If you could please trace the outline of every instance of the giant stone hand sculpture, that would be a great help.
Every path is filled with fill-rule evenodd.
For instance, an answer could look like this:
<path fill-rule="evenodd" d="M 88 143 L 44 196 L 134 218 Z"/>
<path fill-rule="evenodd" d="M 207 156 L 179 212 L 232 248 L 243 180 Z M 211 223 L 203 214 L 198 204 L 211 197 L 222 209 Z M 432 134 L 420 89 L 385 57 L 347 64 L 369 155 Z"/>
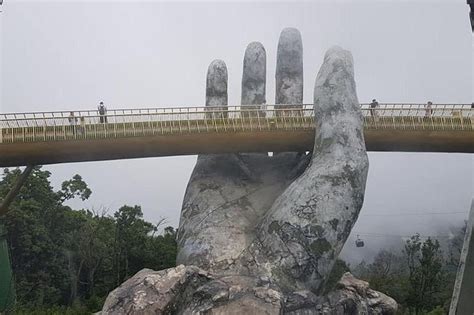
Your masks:
<path fill-rule="evenodd" d="M 144 269 L 109 294 L 101 314 L 269 314 L 306 315 L 327 314 L 395 314 L 398 306 L 393 299 L 370 289 L 367 282 L 356 279 L 349 273 L 343 275 L 335 289 L 327 293 L 324 286 L 334 263 L 357 218 L 363 202 L 368 165 L 363 134 L 362 118 L 356 94 L 351 53 L 335 46 L 327 52 L 317 77 L 314 92 L 314 113 L 316 120 L 315 146 L 312 152 L 277 152 L 272 156 L 255 153 L 200 155 L 190 179 L 184 198 L 178 235 L 178 247 L 177 267 L 159 271 Z M 278 47 L 276 78 L 276 107 L 283 116 L 290 110 L 288 104 L 302 104 L 303 92 L 303 61 L 301 36 L 296 29 L 285 29 L 281 35 Z M 245 53 L 242 82 L 242 105 L 253 110 L 240 113 L 244 115 L 265 115 L 266 69 L 266 52 L 261 44 L 254 42 L 249 45 Z M 223 61 L 215 60 L 209 67 L 207 75 L 206 106 L 219 107 L 225 112 L 227 105 L 227 70 Z M 217 114 L 209 109 L 208 115 Z"/>
<path fill-rule="evenodd" d="M 318 74 L 314 90 L 314 111 L 317 123 L 314 149 L 310 154 L 282 152 L 269 156 L 265 154 L 230 154 L 200 155 L 189 182 L 184 199 L 178 234 L 178 264 L 194 265 L 220 276 L 238 275 L 270 279 L 284 291 L 304 289 L 319 292 L 323 289 L 324 283 L 357 218 L 363 202 L 368 166 L 368 160 L 365 148 L 362 119 L 355 87 L 352 56 L 349 52 L 335 46 L 326 53 L 323 64 Z M 302 104 L 303 92 L 303 64 L 301 36 L 296 29 L 288 28 L 281 33 L 278 48 L 276 76 L 276 102 L 283 109 L 285 104 Z M 242 105 L 257 107 L 265 102 L 266 55 L 261 43 L 251 43 L 245 52 L 242 85 Z M 209 67 L 207 76 L 206 105 L 226 107 L 227 103 L 227 71 L 223 61 L 213 61 Z"/>

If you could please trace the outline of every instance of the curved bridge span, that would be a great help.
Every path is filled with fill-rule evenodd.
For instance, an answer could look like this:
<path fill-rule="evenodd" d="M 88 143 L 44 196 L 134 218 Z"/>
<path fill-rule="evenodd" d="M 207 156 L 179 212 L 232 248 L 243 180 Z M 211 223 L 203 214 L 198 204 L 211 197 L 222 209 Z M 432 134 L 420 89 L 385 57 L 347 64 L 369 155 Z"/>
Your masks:
<path fill-rule="evenodd" d="M 107 111 L 106 115 L 99 115 L 98 111 L 52 112 L 18 113 L 0 114 L 0 163 L 1 167 L 151 157 L 179 155 L 251 152 L 262 152 L 309 151 L 313 149 L 315 126 L 313 104 L 305 105 L 251 105 L 245 106 L 124 109 Z M 361 104 L 364 120 L 364 134 L 368 151 L 454 152 L 474 153 L 474 111 L 469 104 L 434 104 L 431 111 L 425 109 L 423 104 L 381 104 L 377 109 L 371 109 L 368 104 Z"/>

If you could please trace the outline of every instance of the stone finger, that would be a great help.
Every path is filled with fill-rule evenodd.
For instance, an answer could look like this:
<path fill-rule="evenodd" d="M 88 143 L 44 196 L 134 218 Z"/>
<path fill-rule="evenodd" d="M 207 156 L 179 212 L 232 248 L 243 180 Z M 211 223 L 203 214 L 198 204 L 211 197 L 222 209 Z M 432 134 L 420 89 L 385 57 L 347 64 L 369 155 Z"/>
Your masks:
<path fill-rule="evenodd" d="M 252 42 L 247 46 L 244 57 L 243 64 L 242 86 L 241 99 L 242 111 L 243 109 L 242 115 L 246 117 L 251 116 L 255 117 L 258 113 L 261 118 L 265 114 L 263 106 L 250 106 L 253 105 L 261 105 L 266 103 L 266 52 L 264 46 L 259 42 Z M 249 109 L 249 112 L 244 111 Z"/>
<path fill-rule="evenodd" d="M 275 104 L 302 104 L 303 98 L 303 46 L 300 32 L 294 28 L 285 28 L 280 35 L 277 52 L 276 79 L 276 87 Z"/>
<path fill-rule="evenodd" d="M 224 61 L 220 60 L 215 60 L 211 62 L 208 68 L 206 82 L 206 107 L 211 107 L 208 109 L 214 113 L 208 115 L 208 117 L 212 117 L 216 118 L 227 117 L 228 93 L 227 94 L 228 80 L 228 74 L 226 65 Z"/>

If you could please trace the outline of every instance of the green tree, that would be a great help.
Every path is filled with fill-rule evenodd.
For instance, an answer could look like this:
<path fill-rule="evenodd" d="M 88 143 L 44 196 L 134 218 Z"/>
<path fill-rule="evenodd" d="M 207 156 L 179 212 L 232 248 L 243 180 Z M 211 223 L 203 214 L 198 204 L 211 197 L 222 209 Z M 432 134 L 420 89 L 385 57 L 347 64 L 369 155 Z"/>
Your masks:
<path fill-rule="evenodd" d="M 116 283 L 118 285 L 135 273 L 139 271 L 143 266 L 143 260 L 144 258 L 142 254 L 145 251 L 147 242 L 148 235 L 153 231 L 153 225 L 150 223 L 143 220 L 143 214 L 140 206 L 131 207 L 124 205 L 114 215 L 116 222 L 115 253 Z"/>
<path fill-rule="evenodd" d="M 153 234 L 147 238 L 146 248 L 144 260 L 144 265 L 152 269 L 156 270 L 160 270 L 168 268 L 175 266 L 177 249 L 176 236 L 176 230 L 172 227 L 169 226 L 164 228 L 162 235 L 157 235 Z"/>
<path fill-rule="evenodd" d="M 439 242 L 430 238 L 422 242 L 418 233 L 406 241 L 405 250 L 409 273 L 409 281 L 410 285 L 407 300 L 407 305 L 413 310 L 415 314 L 420 314 L 424 311 L 430 310 L 439 305 L 443 305 L 442 294 L 442 287 L 444 282 L 442 253 L 441 252 Z"/>
<path fill-rule="evenodd" d="M 381 249 L 374 258 L 373 262 L 369 264 L 367 262 L 363 261 L 353 269 L 354 275 L 369 282 L 372 289 L 382 292 L 393 298 L 399 303 L 403 305 L 407 295 L 408 285 L 408 273 L 405 260 L 401 253 L 395 250 L 391 250 Z"/>
<path fill-rule="evenodd" d="M 111 218 L 88 211 L 83 210 L 81 211 L 71 211 L 69 215 L 69 221 L 71 225 L 70 232 L 67 236 L 67 240 L 64 251 L 68 261 L 68 267 L 71 287 L 69 300 L 70 304 L 74 303 L 79 297 L 90 299 L 95 295 L 96 285 L 96 273 L 104 267 L 109 274 L 113 272 L 111 260 L 113 256 L 113 250 L 115 230 L 115 222 Z M 105 287 L 98 290 L 102 295 L 112 288 L 110 284 Z"/>
<path fill-rule="evenodd" d="M 24 314 L 34 311 L 39 314 L 84 314 L 96 311 L 100 308 L 107 294 L 124 280 L 143 268 L 162 269 L 174 266 L 176 254 L 175 229 L 167 226 L 162 233 L 158 233 L 164 221 L 156 225 L 145 221 L 140 206 L 123 206 L 112 216 L 87 210 L 75 211 L 63 203 L 73 198 L 87 199 L 92 193 L 80 175 L 76 175 L 71 179 L 62 183 L 60 191 L 54 191 L 49 180 L 51 173 L 36 166 L 25 183 L 4 219 L 11 252 L 12 263 L 18 298 L 17 313 Z M 0 183 L 0 198 L 5 196 L 21 172 L 17 169 L 6 169 Z"/>
<path fill-rule="evenodd" d="M 75 174 L 71 180 L 64 181 L 61 186 L 61 191 L 58 192 L 58 196 L 62 202 L 73 198 L 77 196 L 83 201 L 89 198 L 92 192 L 87 185 L 82 179 L 81 175 Z"/>
<path fill-rule="evenodd" d="M 373 262 L 369 264 L 363 261 L 352 270 L 356 276 L 369 282 L 371 287 L 392 297 L 399 303 L 399 314 L 439 314 L 446 313 L 450 303 L 453 287 L 453 280 L 455 272 L 451 266 L 451 255 L 443 254 L 439 242 L 430 238 L 422 241 L 419 234 L 414 234 L 405 244 L 403 252 L 392 250 L 381 249 L 375 257 Z M 450 244 L 448 252 L 454 251 L 452 242 L 460 237 L 455 237 Z M 448 257 L 446 261 L 443 256 Z"/>
<path fill-rule="evenodd" d="M 64 303 L 66 297 L 64 293 L 68 289 L 67 262 L 62 250 L 67 230 L 64 220 L 70 208 L 62 204 L 60 193 L 54 191 L 49 181 L 50 173 L 36 166 L 20 191 L 15 201 L 11 204 L 9 213 L 5 217 L 6 226 L 8 231 L 8 242 L 11 249 L 13 270 L 15 275 L 18 300 L 24 305 L 37 306 Z M 18 169 L 11 170 L 6 169 L 0 185 L 0 194 L 4 197 L 20 173 Z M 75 190 L 80 193 L 83 189 L 79 188 Z M 88 189 L 86 184 L 84 189 Z"/>
<path fill-rule="evenodd" d="M 406 299 L 408 284 L 408 273 L 404 264 L 404 260 L 402 255 L 396 251 L 383 249 L 376 255 L 372 264 L 368 265 L 368 280 L 372 288 L 385 293 L 392 297 L 398 301 L 403 301 Z"/>
<path fill-rule="evenodd" d="M 80 215 L 61 203 L 65 200 L 79 195 L 83 199 L 89 198 L 91 191 L 79 175 L 74 176 L 72 180 L 63 183 L 61 191 L 55 192 L 49 182 L 50 172 L 42 170 L 41 167 L 36 167 L 23 186 L 5 218 L 6 225 L 8 230 L 8 240 L 11 251 L 13 270 L 15 275 L 18 301 L 21 305 L 38 308 L 46 305 L 63 304 L 67 302 L 70 285 L 67 254 L 65 255 L 69 235 L 79 228 Z M 5 169 L 3 178 L 0 182 L 0 194 L 4 197 L 20 173 L 18 169 L 11 170 Z M 76 217 L 74 221 L 70 219 Z"/>

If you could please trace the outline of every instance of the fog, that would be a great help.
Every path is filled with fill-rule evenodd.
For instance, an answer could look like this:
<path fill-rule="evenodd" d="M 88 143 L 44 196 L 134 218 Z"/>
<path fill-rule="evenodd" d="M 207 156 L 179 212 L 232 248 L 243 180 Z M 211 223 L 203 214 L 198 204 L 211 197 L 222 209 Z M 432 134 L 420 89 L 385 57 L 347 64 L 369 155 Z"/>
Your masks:
<path fill-rule="evenodd" d="M 5 0 L 0 16 L 1 52 L 1 112 L 95 109 L 101 99 L 110 109 L 117 108 L 199 106 L 204 104 L 206 66 L 215 58 L 223 59 L 227 64 L 229 75 L 229 105 L 239 105 L 243 55 L 247 44 L 253 41 L 261 41 L 267 50 L 267 103 L 274 103 L 276 51 L 280 31 L 285 27 L 297 27 L 302 34 L 304 51 L 304 103 L 312 102 L 314 81 L 326 50 L 333 45 L 339 45 L 353 53 L 359 102 L 368 102 L 375 97 L 380 102 L 423 103 L 430 100 L 436 103 L 472 103 L 473 46 L 467 6 L 464 0 L 426 1 L 381 1 L 195 2 L 137 2 L 89 1 L 81 2 L 13 1 Z M 448 237 L 449 226 L 460 225 L 467 216 L 473 194 L 474 159 L 468 154 L 388 153 L 371 153 L 365 202 L 359 219 L 343 252 L 343 257 L 355 260 L 371 256 L 380 247 L 417 232 L 425 236 Z M 73 201 L 69 204 L 75 208 L 107 209 L 111 215 L 122 205 L 141 205 L 146 219 L 155 222 L 165 217 L 170 225 L 177 227 L 184 191 L 196 160 L 194 156 L 64 164 L 44 167 L 52 173 L 52 183 L 59 189 L 60 183 L 79 173 L 94 192 L 87 202 Z M 358 233 L 367 245 L 357 250 L 353 242 Z"/>

